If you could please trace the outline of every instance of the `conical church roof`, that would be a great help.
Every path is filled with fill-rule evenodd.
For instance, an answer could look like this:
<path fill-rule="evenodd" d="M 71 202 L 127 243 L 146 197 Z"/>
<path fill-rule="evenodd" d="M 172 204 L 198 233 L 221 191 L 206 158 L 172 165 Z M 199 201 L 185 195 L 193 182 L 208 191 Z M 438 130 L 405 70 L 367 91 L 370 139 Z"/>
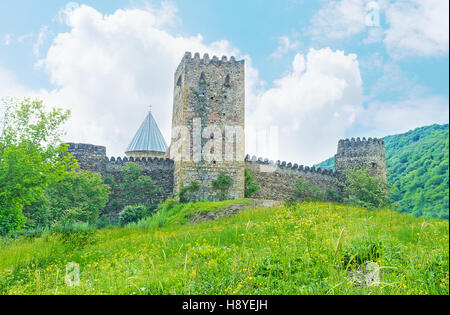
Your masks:
<path fill-rule="evenodd" d="M 127 148 L 126 153 L 130 152 L 141 151 L 139 152 L 146 151 L 166 152 L 168 147 L 163 137 L 151 112 L 149 112 L 133 139 Z"/>

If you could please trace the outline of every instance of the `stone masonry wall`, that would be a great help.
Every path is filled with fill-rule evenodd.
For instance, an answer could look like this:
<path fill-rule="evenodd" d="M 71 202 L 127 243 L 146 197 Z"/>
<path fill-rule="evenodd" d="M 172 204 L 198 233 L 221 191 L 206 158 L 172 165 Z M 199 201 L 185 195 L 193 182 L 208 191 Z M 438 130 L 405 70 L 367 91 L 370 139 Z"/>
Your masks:
<path fill-rule="evenodd" d="M 236 61 L 234 57 L 229 60 L 225 56 L 220 60 L 214 56 L 211 60 L 206 53 L 202 59 L 197 52 L 192 59 L 191 53 L 186 53 L 176 71 L 174 79 L 174 94 L 172 130 L 180 126 L 187 128 L 190 143 L 189 160 L 183 159 L 179 160 L 175 159 L 174 182 L 175 193 L 177 192 L 181 184 L 188 185 L 194 181 L 198 183 L 201 188 L 195 194 L 197 199 L 216 199 L 218 192 L 212 188 L 212 183 L 221 172 L 233 179 L 233 187 L 229 190 L 228 199 L 244 198 L 244 167 L 245 137 L 244 133 L 245 121 L 245 69 L 244 60 Z M 213 140 L 222 140 L 222 149 L 221 158 L 213 161 L 206 161 L 202 156 L 201 161 L 194 161 L 194 146 L 200 150 L 205 147 L 206 143 Z M 242 131 L 241 136 L 235 138 L 237 145 L 232 149 L 235 156 L 234 161 L 226 161 L 225 154 L 225 126 L 239 127 Z M 197 145 L 194 142 L 195 129 L 193 119 L 201 119 L 200 131 L 204 132 L 206 127 L 216 126 L 220 131 L 209 135 L 199 134 L 201 138 Z M 172 135 L 171 151 L 175 140 L 177 141 L 176 135 Z M 176 152 L 171 152 L 172 159 Z"/>
<path fill-rule="evenodd" d="M 335 169 L 337 172 L 344 173 L 345 171 L 360 167 L 366 168 L 369 172 L 371 176 L 375 176 L 380 177 L 386 180 L 386 173 L 385 150 L 383 139 L 370 138 L 366 140 L 366 138 L 361 139 L 357 138 L 339 140 L 337 153 L 335 156 Z"/>
<path fill-rule="evenodd" d="M 149 176 L 155 183 L 155 185 L 161 188 L 161 193 L 156 196 L 159 200 L 164 200 L 173 196 L 173 180 L 174 164 L 172 160 L 168 159 L 162 159 L 155 158 L 141 159 L 114 157 L 108 158 L 106 155 L 106 148 L 102 146 L 98 146 L 87 144 L 81 144 L 69 143 L 69 152 L 75 156 L 81 169 L 99 173 L 104 177 L 111 174 L 116 182 L 121 182 L 121 174 L 120 169 L 128 162 L 133 162 L 139 165 L 143 170 L 143 175 Z M 109 213 L 109 218 L 116 221 L 118 213 Z"/>
<path fill-rule="evenodd" d="M 247 155 L 245 166 L 252 174 L 255 182 L 260 186 L 259 191 L 251 198 L 273 200 L 285 200 L 298 199 L 296 186 L 299 180 L 311 186 L 317 186 L 322 194 L 327 195 L 327 191 L 331 190 L 341 195 L 341 186 L 336 172 L 329 170 L 324 170 L 312 168 L 290 163 L 280 162 L 270 164 L 268 160 L 257 159 L 256 157 L 251 158 Z"/>
<path fill-rule="evenodd" d="M 106 146 L 98 146 L 90 144 L 70 143 L 66 143 L 69 145 L 68 152 L 72 153 L 76 158 L 81 169 L 91 171 L 97 172 L 103 174 L 106 170 Z"/>
<path fill-rule="evenodd" d="M 240 178 L 241 169 L 247 169 L 253 174 L 255 182 L 259 185 L 261 189 L 251 198 L 271 200 L 289 200 L 298 198 L 296 186 L 299 180 L 311 186 L 317 186 L 326 197 L 328 189 L 342 195 L 342 186 L 344 178 L 341 172 L 312 168 L 290 163 L 280 162 L 275 163 L 247 155 L 244 162 L 236 167 L 236 162 L 224 162 L 218 165 L 204 165 L 199 168 L 197 164 L 190 168 L 187 162 L 183 165 L 185 173 L 190 177 L 186 177 L 186 184 L 190 184 L 187 179 L 195 178 L 200 183 L 214 180 L 220 172 L 226 170 L 233 179 Z M 93 171 L 100 173 L 104 176 L 109 175 L 120 181 L 120 170 L 129 160 L 137 163 L 143 170 L 144 175 L 150 176 L 157 186 L 161 187 L 162 191 L 158 197 L 161 201 L 176 195 L 174 188 L 174 178 L 177 172 L 174 161 L 169 159 L 160 159 L 106 158 L 106 147 L 84 144 L 79 144 L 69 143 L 69 150 L 77 159 L 81 169 Z M 368 138 L 370 140 L 340 140 L 336 157 L 336 168 L 342 171 L 358 165 L 372 166 L 372 176 L 385 176 L 385 161 L 384 144 L 381 140 Z M 205 199 L 218 198 L 219 192 L 200 186 L 198 199 Z M 242 178 L 242 182 L 234 182 L 231 190 L 238 191 L 244 186 Z M 111 219 L 115 218 L 118 214 L 110 214 Z M 231 198 L 240 198 L 240 196 L 227 196 Z"/>

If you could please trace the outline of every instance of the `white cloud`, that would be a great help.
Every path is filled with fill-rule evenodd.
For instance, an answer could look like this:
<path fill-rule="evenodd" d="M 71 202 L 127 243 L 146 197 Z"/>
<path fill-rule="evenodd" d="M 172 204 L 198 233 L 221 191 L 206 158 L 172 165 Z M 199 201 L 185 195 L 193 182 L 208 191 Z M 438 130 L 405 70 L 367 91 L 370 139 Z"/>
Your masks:
<path fill-rule="evenodd" d="M 405 73 L 398 64 L 393 62 L 389 62 L 382 64 L 382 59 L 379 59 L 377 64 L 376 58 L 373 65 L 374 67 L 382 65 L 382 74 L 374 84 L 371 88 L 369 97 L 374 98 L 385 95 L 389 93 L 399 95 L 409 95 L 411 91 L 417 90 L 421 90 L 424 88 L 417 85 L 418 78 L 410 74 Z"/>
<path fill-rule="evenodd" d="M 383 41 L 384 33 L 383 29 L 380 27 L 370 27 L 368 31 L 368 36 L 363 41 L 364 44 L 373 44 L 378 43 Z"/>
<path fill-rule="evenodd" d="M 108 154 L 121 155 L 144 117 L 150 102 L 153 106 L 153 112 L 168 142 L 170 134 L 173 93 L 173 73 L 185 51 L 225 55 L 239 55 L 239 51 L 226 40 L 205 44 L 201 35 L 190 37 L 174 36 L 158 24 L 168 24 L 167 18 L 158 21 L 157 11 L 135 9 L 119 10 L 110 15 L 104 15 L 90 7 L 83 5 L 68 13 L 67 21 L 71 31 L 57 35 L 41 64 L 48 72 L 52 83 L 58 86 L 56 90 L 45 93 L 44 97 L 52 104 L 70 108 L 72 112 L 68 140 L 107 145 Z M 239 56 L 246 59 L 246 92 L 248 131 L 257 128 L 264 128 L 274 125 L 280 126 L 282 158 L 309 164 L 326 157 L 334 151 L 338 139 L 343 136 L 346 128 L 352 124 L 361 106 L 361 79 L 356 56 L 329 49 L 312 50 L 305 56 L 298 54 L 294 59 L 291 73 L 275 82 L 275 88 L 266 90 L 248 56 Z"/>
<path fill-rule="evenodd" d="M 363 32 L 366 28 L 365 18 L 367 14 L 365 7 L 365 1 L 357 0 L 345 0 L 339 1 L 331 0 L 313 16 L 311 20 L 311 24 L 310 33 L 313 37 L 318 38 L 343 39 Z"/>
<path fill-rule="evenodd" d="M 397 102 L 386 102 L 374 101 L 368 104 L 368 108 L 359 115 L 358 122 L 364 129 L 366 134 L 360 136 L 374 136 L 381 137 L 390 134 L 402 133 L 420 126 L 424 126 L 439 123 L 441 124 L 449 122 L 449 102 L 448 98 L 440 96 L 420 96 L 412 95 L 408 98 Z"/>
<path fill-rule="evenodd" d="M 65 7 L 59 10 L 57 17 L 55 20 L 62 24 L 67 24 L 69 23 L 69 19 L 74 10 L 76 10 L 79 6 L 79 4 L 75 2 L 68 2 Z"/>
<path fill-rule="evenodd" d="M 191 37 L 175 36 L 158 25 L 169 23 L 167 12 L 163 17 L 155 15 L 162 10 L 145 10 L 137 9 L 119 10 L 109 15 L 104 15 L 91 7 L 82 5 L 66 12 L 70 32 L 58 34 L 54 39 L 45 58 L 39 64 L 49 73 L 51 82 L 56 85 L 57 89 L 44 93 L 44 98 L 53 105 L 63 106 L 72 110 L 72 117 L 68 126 L 69 133 L 68 140 L 106 145 L 110 155 L 123 155 L 124 150 L 144 118 L 149 104 L 153 104 L 153 112 L 167 141 L 169 143 L 173 94 L 173 77 L 175 70 L 185 51 L 224 55 L 239 55 L 238 50 L 231 46 L 229 42 L 224 40 L 209 44 L 205 43 L 200 35 Z"/>
<path fill-rule="evenodd" d="M 40 49 L 44 42 L 48 34 L 48 30 L 49 31 L 47 26 L 42 26 L 38 35 L 37 41 L 35 43 L 33 47 L 33 54 L 37 56 L 38 54 L 39 56 Z"/>
<path fill-rule="evenodd" d="M 361 68 L 365 69 L 369 71 L 376 71 L 384 68 L 384 59 L 381 53 L 377 52 L 374 52 L 374 53 L 364 56 L 361 58 L 359 58 L 359 60 Z"/>
<path fill-rule="evenodd" d="M 19 83 L 16 77 L 12 72 L 0 67 L 0 98 L 5 97 L 17 97 L 26 96 L 34 93 Z"/>
<path fill-rule="evenodd" d="M 317 50 L 311 49 L 307 55 L 297 54 L 294 59 L 291 73 L 275 82 L 275 87 L 258 94 L 258 105 L 250 110 L 248 128 L 250 132 L 254 129 L 268 129 L 272 126 L 278 126 L 280 156 L 273 156 L 272 152 L 257 153 L 271 159 L 282 159 L 305 164 L 311 164 L 327 158 L 334 152 L 339 139 L 343 137 L 347 128 L 353 124 L 358 113 L 363 110 L 362 105 L 362 82 L 356 55 L 351 54 L 347 55 L 341 51 L 335 51 L 328 48 Z"/>
<path fill-rule="evenodd" d="M 4 41 L 3 41 L 5 46 L 9 46 L 12 40 L 12 38 L 10 34 L 6 34 L 4 37 Z"/>
<path fill-rule="evenodd" d="M 282 36 L 277 39 L 278 41 L 278 46 L 275 52 L 271 54 L 271 57 L 275 59 L 280 59 L 290 51 L 296 49 L 300 46 L 300 42 L 295 40 L 293 41 L 287 36 Z"/>
<path fill-rule="evenodd" d="M 407 2 L 399 2 L 391 4 L 386 12 L 387 23 L 391 26 L 386 32 L 386 36 L 384 41 L 389 53 L 399 58 L 410 55 L 433 56 L 446 55 L 449 51 L 449 1 L 445 0 L 412 0 Z"/>
<path fill-rule="evenodd" d="M 17 37 L 17 42 L 21 43 L 21 44 L 25 43 L 28 39 L 30 39 L 34 36 L 33 33 L 33 32 L 30 33 L 21 35 Z"/>
<path fill-rule="evenodd" d="M 39 63 L 48 73 L 56 89 L 33 92 L 23 88 L 9 72 L 0 69 L 0 95 L 39 95 L 48 105 L 72 109 L 72 117 L 67 126 L 68 134 L 67 141 L 92 143 L 107 146 L 109 155 L 121 155 L 145 116 L 149 104 L 153 104 L 153 112 L 165 137 L 169 142 L 173 96 L 173 74 L 185 51 L 234 56 L 246 59 L 246 106 L 247 135 L 251 135 L 253 130 L 266 130 L 272 126 L 279 127 L 280 156 L 270 152 L 256 152 L 258 148 L 247 147 L 247 153 L 310 165 L 327 158 L 335 152 L 338 139 L 344 137 L 347 130 L 357 122 L 372 133 L 367 136 L 382 136 L 386 133 L 441 121 L 443 116 L 448 114 L 448 99 L 421 95 L 397 102 L 370 102 L 367 110 L 363 108 L 362 82 L 360 72 L 360 64 L 356 55 L 326 48 L 317 50 L 312 49 L 306 54 L 297 54 L 293 60 L 290 72 L 275 82 L 273 88 L 266 88 L 252 64 L 250 57 L 243 55 L 226 40 L 206 44 L 200 35 L 190 37 L 174 35 L 166 29 L 177 23 L 176 9 L 172 8 L 172 12 L 150 8 L 146 10 L 137 9 L 119 10 L 107 16 L 90 7 L 83 5 L 65 11 L 65 20 L 70 28 L 70 32 L 58 34 L 54 39 L 45 57 Z M 394 65 L 387 65 L 385 69 L 385 79 L 380 80 L 377 89 L 382 90 L 390 86 L 389 80 L 402 75 Z M 380 69 L 383 64 L 382 57 L 376 54 L 365 62 L 365 66 Z M 414 82 L 401 89 L 408 89 Z"/>
<path fill-rule="evenodd" d="M 358 34 L 367 33 L 367 37 L 362 42 L 366 44 L 384 43 L 390 55 L 399 58 L 412 55 L 425 56 L 434 56 L 447 55 L 449 50 L 449 1 L 443 0 L 426 0 L 394 1 L 380 0 L 376 1 L 368 0 L 330 0 L 317 12 L 312 17 L 309 32 L 313 39 L 322 41 L 327 39 L 342 40 Z M 371 5 L 379 8 L 380 18 L 384 13 L 386 17 L 385 29 L 381 27 L 371 27 L 367 25 L 366 18 L 376 12 L 369 9 Z"/>
<path fill-rule="evenodd" d="M 155 26 L 159 28 L 162 27 L 169 27 L 177 25 L 179 21 L 177 14 L 178 12 L 178 7 L 171 2 L 167 1 L 162 1 L 160 8 L 155 8 L 147 4 L 146 9 L 154 15 L 155 19 Z"/>
<path fill-rule="evenodd" d="M 357 118 L 357 126 L 366 133 L 359 136 L 375 136 L 380 137 L 390 134 L 401 133 L 422 126 L 438 123 L 448 123 L 449 106 L 448 96 L 442 95 L 433 95 L 428 88 L 419 84 L 418 78 L 403 71 L 398 64 L 389 61 L 379 68 L 382 60 L 374 64 L 366 66 L 381 69 L 383 73 L 372 87 L 366 101 L 367 105 L 365 110 L 360 113 Z M 384 100 L 379 100 L 382 96 Z"/>

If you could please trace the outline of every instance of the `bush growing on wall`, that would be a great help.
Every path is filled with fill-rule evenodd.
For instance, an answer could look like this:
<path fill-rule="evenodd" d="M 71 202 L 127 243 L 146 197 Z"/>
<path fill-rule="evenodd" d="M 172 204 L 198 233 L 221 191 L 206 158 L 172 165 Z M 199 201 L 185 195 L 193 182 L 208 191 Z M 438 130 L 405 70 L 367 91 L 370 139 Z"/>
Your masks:
<path fill-rule="evenodd" d="M 150 215 L 150 211 L 149 211 L 148 207 L 141 204 L 127 206 L 120 212 L 119 217 L 119 222 L 121 225 L 125 225 L 133 222 L 137 222 L 142 219 Z"/>
<path fill-rule="evenodd" d="M 128 162 L 121 170 L 121 180 L 115 181 L 113 176 L 109 176 L 105 177 L 105 183 L 111 186 L 112 190 L 111 196 L 107 206 L 108 212 L 117 213 L 129 205 L 142 204 L 152 209 L 156 208 L 158 201 L 156 195 L 162 190 L 155 185 L 152 179 L 148 176 L 143 175 L 143 170 L 137 163 Z"/>
<path fill-rule="evenodd" d="M 319 187 L 315 185 L 312 186 L 300 180 L 296 184 L 297 191 L 297 195 L 301 200 L 312 201 L 317 201 L 324 200 L 340 202 L 342 198 L 335 190 L 327 189 L 325 194 L 321 192 Z"/>
<path fill-rule="evenodd" d="M 297 195 L 300 199 L 305 200 L 321 200 L 325 199 L 323 194 L 320 191 L 318 186 L 311 186 L 303 181 L 299 180 L 296 185 L 297 191 Z"/>
<path fill-rule="evenodd" d="M 184 185 L 182 182 L 178 194 L 179 200 L 181 203 L 185 203 L 189 202 L 189 194 L 190 194 L 198 190 L 199 188 L 199 186 L 197 182 L 193 182 L 189 185 L 185 186 Z"/>
<path fill-rule="evenodd" d="M 212 182 L 212 184 L 213 188 L 218 189 L 220 192 L 221 200 L 225 200 L 227 198 L 227 194 L 229 189 L 232 185 L 234 180 L 230 177 L 225 175 L 226 174 L 220 173 L 216 180 Z"/>
<path fill-rule="evenodd" d="M 249 198 L 259 191 L 260 188 L 259 185 L 254 182 L 253 175 L 250 171 L 246 169 L 245 172 L 245 198 Z"/>

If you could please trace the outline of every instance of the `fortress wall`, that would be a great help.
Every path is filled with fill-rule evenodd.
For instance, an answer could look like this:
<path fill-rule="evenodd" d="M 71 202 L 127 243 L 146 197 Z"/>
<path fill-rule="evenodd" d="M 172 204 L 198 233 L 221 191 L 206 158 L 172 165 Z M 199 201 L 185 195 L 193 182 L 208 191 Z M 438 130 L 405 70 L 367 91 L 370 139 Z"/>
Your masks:
<path fill-rule="evenodd" d="M 139 165 L 143 170 L 143 175 L 149 176 L 155 183 L 155 185 L 161 188 L 161 192 L 157 196 L 158 199 L 163 200 L 173 197 L 173 181 L 174 165 L 173 161 L 169 159 L 157 158 L 140 159 L 115 157 L 108 158 L 106 155 L 106 148 L 102 146 L 97 146 L 89 144 L 81 144 L 69 143 L 69 152 L 73 154 L 78 161 L 80 169 L 96 172 L 101 174 L 104 178 L 109 175 L 113 176 L 115 182 L 121 182 L 121 168 L 128 162 L 133 162 Z M 111 219 L 116 220 L 119 213 L 108 213 Z"/>
<path fill-rule="evenodd" d="M 212 183 L 216 180 L 221 173 L 232 178 L 233 182 L 227 193 L 227 199 L 238 199 L 244 197 L 244 162 L 227 162 L 205 163 L 183 162 L 183 169 L 181 170 L 176 167 L 175 172 L 179 171 L 179 172 L 175 178 L 185 185 L 188 185 L 196 181 L 199 185 L 199 189 L 190 195 L 195 195 L 196 200 L 213 200 L 220 199 L 220 191 L 213 187 Z"/>
<path fill-rule="evenodd" d="M 155 182 L 155 185 L 161 188 L 161 193 L 156 196 L 160 199 L 164 200 L 173 196 L 173 180 L 174 164 L 172 160 L 168 159 L 151 158 L 145 159 L 123 158 L 119 157 L 117 158 L 111 157 L 110 159 L 106 159 L 104 175 L 110 175 L 114 176 L 115 180 L 121 181 L 121 169 L 127 162 L 133 162 L 140 166 L 143 170 L 143 175 L 148 176 Z"/>
<path fill-rule="evenodd" d="M 295 164 L 283 162 L 279 162 L 270 164 L 268 160 L 257 159 L 254 156 L 251 160 L 247 155 L 245 164 L 246 168 L 250 171 L 254 178 L 254 180 L 260 187 L 259 191 L 251 198 L 275 200 L 283 200 L 298 199 L 296 184 L 300 180 L 311 186 L 317 186 L 321 192 L 326 196 L 327 190 L 332 190 L 341 195 L 341 189 L 338 181 L 338 177 L 336 172 L 329 170 L 324 170 L 306 167 Z"/>

